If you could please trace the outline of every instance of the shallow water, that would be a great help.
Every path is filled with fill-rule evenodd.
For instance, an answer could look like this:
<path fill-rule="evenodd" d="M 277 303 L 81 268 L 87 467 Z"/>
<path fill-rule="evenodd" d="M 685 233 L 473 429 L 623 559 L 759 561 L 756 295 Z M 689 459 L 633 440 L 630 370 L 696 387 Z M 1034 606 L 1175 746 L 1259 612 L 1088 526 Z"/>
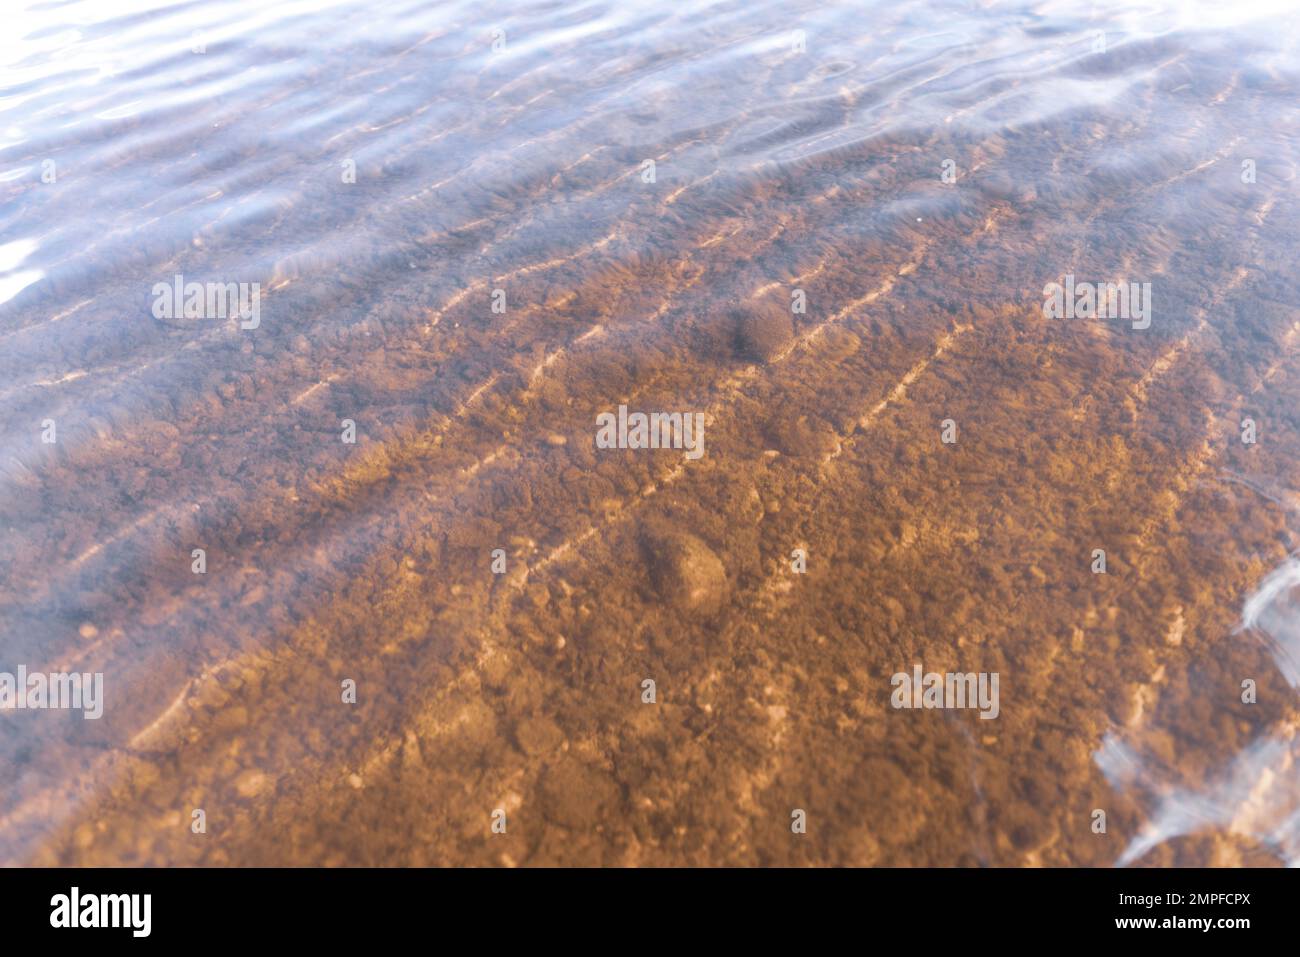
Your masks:
<path fill-rule="evenodd" d="M 1300 34 L 1286 4 L 652 3 L 124 3 L 33 3 L 7 17 L 0 101 L 0 671 L 103 673 L 105 711 L 0 710 L 0 862 L 50 864 L 1264 864 L 1300 862 L 1296 533 L 1300 416 L 1297 199 Z M 913 670 L 999 673 L 1000 714 L 891 708 L 891 676 Z M 705 415 L 705 451 L 597 448 L 596 416 L 619 408 Z M 1045 284 L 1149 282 L 1150 319 L 1045 317 Z M 257 318 L 159 307 L 175 280 L 259 284 Z M 745 341 L 737 309 L 768 333 Z"/>

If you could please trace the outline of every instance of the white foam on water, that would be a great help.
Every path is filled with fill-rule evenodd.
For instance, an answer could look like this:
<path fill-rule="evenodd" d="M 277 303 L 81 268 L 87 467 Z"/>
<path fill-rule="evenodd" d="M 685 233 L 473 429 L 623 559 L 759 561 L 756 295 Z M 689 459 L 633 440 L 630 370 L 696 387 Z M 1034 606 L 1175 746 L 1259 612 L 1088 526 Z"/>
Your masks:
<path fill-rule="evenodd" d="M 1126 866 L 1139 860 L 1153 848 L 1173 838 L 1214 829 L 1251 838 L 1273 849 L 1290 866 L 1300 866 L 1300 738 L 1296 722 L 1288 721 L 1255 739 L 1201 787 L 1174 786 L 1144 755 L 1143 733 L 1111 732 L 1093 757 L 1113 787 L 1121 791 L 1137 789 L 1156 798 L 1155 812 L 1117 859 L 1116 866 Z M 1293 688 L 1300 690 L 1300 559 L 1293 555 L 1271 572 L 1245 601 L 1237 634 L 1253 633 L 1266 643 L 1279 670 Z"/>

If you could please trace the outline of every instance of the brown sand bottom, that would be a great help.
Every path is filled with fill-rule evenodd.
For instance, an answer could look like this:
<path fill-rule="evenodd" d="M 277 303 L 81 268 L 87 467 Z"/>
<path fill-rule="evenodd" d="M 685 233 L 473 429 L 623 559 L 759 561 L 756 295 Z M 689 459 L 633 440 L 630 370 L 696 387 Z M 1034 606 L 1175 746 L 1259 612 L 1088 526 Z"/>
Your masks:
<path fill-rule="evenodd" d="M 1149 810 L 1110 790 L 1091 756 L 1108 729 L 1150 723 L 1169 772 L 1196 780 L 1278 718 L 1289 691 L 1260 648 L 1232 631 L 1242 596 L 1286 553 L 1286 514 L 1239 486 L 1214 480 L 1219 468 L 1239 463 L 1267 473 L 1269 448 L 1238 449 L 1227 400 L 1215 417 L 1156 417 L 1123 375 L 1080 377 L 1108 354 L 1069 355 L 1043 322 L 1006 309 L 951 323 L 921 355 L 899 356 L 844 397 L 840 420 L 760 416 L 735 455 L 747 404 L 712 423 L 712 451 L 697 463 L 670 452 L 619 453 L 614 472 L 649 458 L 653 480 L 624 495 L 558 550 L 516 542 L 505 577 L 488 573 L 488 547 L 528 520 L 510 510 L 454 524 L 437 549 L 362 567 L 280 646 L 247 649 L 207 667 L 159 719 L 93 760 L 93 809 L 34 854 L 38 864 L 603 864 L 1104 865 L 1114 862 Z M 889 708 L 889 675 L 918 663 L 930 670 L 1000 672 L 1001 716 Z M 691 532 L 724 560 L 723 607 L 702 610 L 656 575 L 648 534 Z M 1264 864 L 1276 859 L 1246 835 L 1204 834 L 1159 846 L 1146 863 Z M 1172 409 L 1189 384 L 1172 376 L 1142 386 Z M 1237 702 L 1241 674 L 1259 678 L 1261 705 Z M 1091 548 L 1108 548 L 1108 575 L 1090 574 Z M 358 680 L 358 704 L 338 700 L 341 677 Z M 940 418 L 961 424 L 956 445 L 940 443 Z M 1191 369 L 1205 396 L 1218 394 L 1211 371 Z M 808 551 L 807 574 L 789 569 L 792 548 Z M 1108 810 L 1108 834 L 1091 832 L 1093 809 Z M 191 833 L 191 809 L 205 809 L 208 833 Z M 837 352 L 857 352 L 858 336 L 831 337 Z M 792 810 L 807 811 L 807 834 L 791 833 Z M 1113 409 L 1103 430 L 1081 408 Z M 657 682 L 657 703 L 642 704 L 643 679 Z M 506 834 L 491 832 L 493 810 L 506 811 Z M 565 475 L 535 483 L 535 501 Z M 1289 388 L 1285 370 L 1269 386 Z"/>

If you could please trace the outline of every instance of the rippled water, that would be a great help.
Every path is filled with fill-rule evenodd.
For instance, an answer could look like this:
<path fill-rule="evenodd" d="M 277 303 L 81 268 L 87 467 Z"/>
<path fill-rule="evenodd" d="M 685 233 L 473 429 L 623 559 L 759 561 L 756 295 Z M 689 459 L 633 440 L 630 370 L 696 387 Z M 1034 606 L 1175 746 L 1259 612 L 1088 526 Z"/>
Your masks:
<path fill-rule="evenodd" d="M 1296 18 L 1287 4 L 1115 3 L 274 3 L 32 2 L 5 15 L 0 124 L 0 671 L 103 673 L 104 717 L 54 710 L 0 710 L 0 862 L 92 864 L 1256 864 L 1300 862 L 1295 525 L 1300 457 L 1296 181 L 1300 87 Z M 917 666 L 1001 674 L 1001 714 L 892 709 L 890 676 Z M 596 448 L 595 416 L 619 407 L 705 414 L 705 454 Z M 1150 320 L 1045 317 L 1045 284 L 1149 282 Z M 257 316 L 159 305 L 175 282 L 257 284 Z"/>

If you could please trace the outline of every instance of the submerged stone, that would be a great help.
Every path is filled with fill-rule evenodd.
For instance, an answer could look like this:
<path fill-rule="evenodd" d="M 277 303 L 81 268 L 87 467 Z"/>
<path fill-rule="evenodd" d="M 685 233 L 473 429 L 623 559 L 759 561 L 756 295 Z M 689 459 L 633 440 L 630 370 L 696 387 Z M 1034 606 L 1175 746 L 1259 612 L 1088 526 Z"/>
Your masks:
<path fill-rule="evenodd" d="M 737 347 L 742 356 L 754 361 L 769 362 L 787 346 L 793 337 L 793 321 L 789 311 L 776 304 L 766 304 L 762 306 L 742 308 L 735 311 Z"/>
<path fill-rule="evenodd" d="M 767 424 L 767 433 L 771 442 L 782 454 L 797 457 L 820 457 L 828 454 L 835 449 L 837 440 L 834 432 L 826 423 L 819 421 L 811 421 L 805 416 L 794 418 L 780 415 Z"/>
<path fill-rule="evenodd" d="M 618 786 L 607 773 L 584 764 L 575 758 L 566 756 L 548 766 L 540 781 L 539 795 L 542 812 L 548 820 L 563 827 L 576 830 L 589 830 L 598 819 L 603 809 L 618 799 Z"/>
<path fill-rule="evenodd" d="M 646 545 L 650 560 L 651 581 L 664 602 L 685 612 L 710 616 L 720 610 L 728 591 L 726 570 L 718 556 L 699 538 L 686 532 L 656 530 L 646 534 Z"/>

